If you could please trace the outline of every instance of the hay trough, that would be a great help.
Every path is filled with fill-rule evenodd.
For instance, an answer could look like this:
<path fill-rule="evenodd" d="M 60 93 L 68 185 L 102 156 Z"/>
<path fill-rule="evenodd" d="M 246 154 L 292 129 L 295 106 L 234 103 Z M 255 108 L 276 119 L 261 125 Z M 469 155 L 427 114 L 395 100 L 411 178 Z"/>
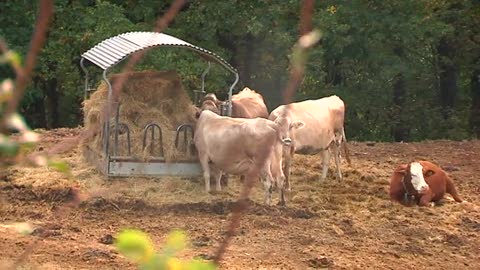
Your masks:
<path fill-rule="evenodd" d="M 201 169 L 193 142 L 196 106 L 200 97 L 205 94 L 204 81 L 210 67 L 210 62 L 216 62 L 234 74 L 236 79 L 229 89 L 229 98 L 224 111 L 225 115 L 231 115 L 231 97 L 233 88 L 238 81 L 238 72 L 224 60 L 213 53 L 166 34 L 151 32 L 129 32 L 104 40 L 83 54 L 80 64 L 85 74 L 85 100 L 83 104 L 85 128 L 93 134 L 82 146 L 85 158 L 100 171 L 109 176 L 195 176 L 203 174 Z M 108 70 L 133 53 L 154 46 L 165 46 L 186 48 L 195 51 L 208 61 L 208 66 L 202 75 L 202 89 L 195 92 L 195 102 L 191 100 L 182 85 L 180 76 L 174 71 L 149 71 L 121 73 L 107 76 Z M 103 70 L 103 82 L 95 89 L 91 89 L 86 63 L 95 65 Z M 111 89 L 119 79 L 123 82 L 121 90 Z"/>

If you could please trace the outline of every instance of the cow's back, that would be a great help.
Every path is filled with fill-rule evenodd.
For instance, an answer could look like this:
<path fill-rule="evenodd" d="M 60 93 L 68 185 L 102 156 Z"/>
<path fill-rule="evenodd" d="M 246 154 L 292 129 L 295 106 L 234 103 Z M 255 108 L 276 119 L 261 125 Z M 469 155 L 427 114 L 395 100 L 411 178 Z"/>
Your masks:
<path fill-rule="evenodd" d="M 298 103 L 298 106 L 307 111 L 315 117 L 319 119 L 323 119 L 328 121 L 336 131 L 340 131 L 344 127 L 345 111 L 345 106 L 343 101 L 336 95 L 331 95 L 333 96 L 325 97 L 320 99 L 303 101 Z"/>
<path fill-rule="evenodd" d="M 299 121 L 305 123 L 303 128 L 292 130 L 293 134 L 295 149 L 299 150 L 304 149 L 311 149 L 312 153 L 328 144 L 334 137 L 334 131 L 330 123 L 330 119 L 328 110 L 318 110 L 317 105 L 314 101 L 305 101 L 286 105 L 282 105 L 275 109 L 270 115 L 269 119 L 273 121 L 281 116 L 289 118 L 291 123 Z"/>
<path fill-rule="evenodd" d="M 244 88 L 242 91 L 232 97 L 232 117 L 241 118 L 258 118 L 256 117 L 264 118 L 268 118 L 268 111 L 263 98 L 260 94 L 248 88 Z"/>
<path fill-rule="evenodd" d="M 432 170 L 435 174 L 428 176 L 424 176 L 425 180 L 434 194 L 435 194 L 434 198 L 431 200 L 436 201 L 442 199 L 446 191 L 447 177 L 448 177 L 445 171 L 444 171 L 438 166 L 428 161 L 419 161 L 422 166 L 424 175 L 428 170 Z"/>
<path fill-rule="evenodd" d="M 244 119 L 225 117 L 209 114 L 208 118 L 200 116 L 195 134 L 195 144 L 200 148 L 198 152 L 206 153 L 211 161 L 227 173 L 238 174 L 244 174 L 253 168 L 256 163 L 261 161 L 261 153 L 268 153 L 277 141 L 276 136 L 276 130 L 271 127 L 266 119 Z"/>

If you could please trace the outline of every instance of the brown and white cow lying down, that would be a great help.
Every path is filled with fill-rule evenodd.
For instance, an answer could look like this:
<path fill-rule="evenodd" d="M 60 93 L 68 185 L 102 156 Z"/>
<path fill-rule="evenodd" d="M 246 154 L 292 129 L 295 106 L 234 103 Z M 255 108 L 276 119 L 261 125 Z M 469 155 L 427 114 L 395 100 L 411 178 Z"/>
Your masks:
<path fill-rule="evenodd" d="M 208 110 L 201 112 L 196 125 L 194 138 L 194 142 L 197 149 L 200 162 L 204 172 L 205 188 L 208 193 L 210 190 L 210 175 L 212 174 L 216 180 L 216 189 L 221 190 L 220 178 L 222 172 L 237 175 L 246 175 L 252 177 L 258 177 L 258 175 L 252 175 L 254 171 L 260 169 L 264 184 L 265 190 L 265 203 L 270 204 L 271 198 L 272 184 L 275 183 L 280 190 L 281 204 L 285 204 L 284 193 L 284 176 L 281 164 L 282 149 L 284 144 L 291 144 L 288 133 L 281 133 L 278 125 L 273 122 L 266 119 L 258 118 L 254 119 L 234 118 L 220 116 Z"/>
<path fill-rule="evenodd" d="M 278 124 L 282 128 L 283 132 L 290 131 L 291 133 L 292 145 L 288 148 L 284 148 L 283 159 L 283 167 L 286 177 L 286 181 L 287 189 L 291 189 L 289 181 L 291 161 L 294 153 L 307 154 L 311 154 L 322 153 L 323 161 L 323 166 L 321 180 L 325 179 L 327 174 L 330 157 L 329 149 L 333 148 L 334 155 L 339 179 L 342 179 L 339 156 L 339 146 L 343 141 L 346 150 L 346 138 L 344 130 L 344 119 L 345 107 L 343 101 L 335 95 L 315 100 L 309 100 L 280 106 L 270 113 L 269 119 Z M 349 161 L 348 152 L 349 151 L 345 151 L 348 162 Z"/>
<path fill-rule="evenodd" d="M 242 91 L 232 96 L 232 117 L 237 118 L 268 118 L 268 111 L 263 98 L 260 94 L 246 87 Z M 218 100 L 215 94 L 209 92 L 203 99 L 201 106 L 201 110 L 210 110 L 220 115 L 220 105 L 225 102 Z"/>
<path fill-rule="evenodd" d="M 445 193 L 451 194 L 454 200 L 461 203 L 463 201 L 457 192 L 452 180 L 446 173 L 446 172 L 436 165 L 428 161 L 416 161 L 408 164 L 400 164 L 395 170 L 391 178 L 390 185 L 390 189 L 389 193 L 392 200 L 399 202 L 405 205 L 411 205 L 416 202 L 419 206 L 435 205 L 433 204 L 441 199 L 442 199 Z"/>

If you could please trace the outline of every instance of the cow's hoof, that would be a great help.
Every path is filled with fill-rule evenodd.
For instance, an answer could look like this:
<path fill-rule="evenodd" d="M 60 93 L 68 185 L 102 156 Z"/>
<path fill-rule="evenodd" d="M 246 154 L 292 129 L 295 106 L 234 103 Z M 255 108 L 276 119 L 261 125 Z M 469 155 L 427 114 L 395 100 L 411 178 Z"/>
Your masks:
<path fill-rule="evenodd" d="M 286 202 L 284 201 L 280 201 L 276 204 L 279 206 L 286 206 Z"/>
<path fill-rule="evenodd" d="M 434 202 L 430 202 L 429 205 L 429 207 L 434 207 L 435 205 L 435 203 Z"/>
<path fill-rule="evenodd" d="M 452 201 L 450 202 L 456 201 L 454 199 L 448 196 L 445 196 L 445 199 L 448 201 Z"/>

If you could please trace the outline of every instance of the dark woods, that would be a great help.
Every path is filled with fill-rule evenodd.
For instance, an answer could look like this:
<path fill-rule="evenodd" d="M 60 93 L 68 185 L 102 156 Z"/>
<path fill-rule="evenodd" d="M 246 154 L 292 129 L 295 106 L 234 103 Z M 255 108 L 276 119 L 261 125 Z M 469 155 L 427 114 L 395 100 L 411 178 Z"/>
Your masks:
<path fill-rule="evenodd" d="M 351 140 L 409 141 L 427 139 L 466 139 L 480 136 L 480 5 L 477 1 L 470 0 L 434 1 L 355 1 L 316 1 L 312 26 L 321 30 L 323 34 L 321 44 L 311 49 L 303 81 L 295 99 L 317 98 L 335 93 L 345 101 L 347 106 L 346 129 Z M 54 15 L 44 48 L 38 59 L 38 63 L 22 104 L 22 112 L 33 127 L 55 128 L 82 125 L 83 75 L 79 66 L 80 54 L 104 39 L 128 31 L 151 31 L 157 17 L 165 13 L 170 4 L 160 1 L 144 2 L 140 5 L 130 1 L 56 1 Z M 165 32 L 217 53 L 226 59 L 240 71 L 240 82 L 237 91 L 246 86 L 261 92 L 271 110 L 283 102 L 281 92 L 289 77 L 289 55 L 300 30 L 298 25 L 301 2 L 297 1 L 227 1 L 192 1 L 183 7 Z M 0 34 L 11 48 L 25 55 L 34 25 L 38 3 L 9 0 L 0 2 L 0 25 Z M 200 75 L 207 65 L 195 55 L 181 50 L 160 48 L 148 51 L 134 69 L 177 69 L 182 75 L 184 87 L 192 93 L 200 87 Z M 207 77 L 206 87 L 209 92 L 218 92 L 220 98 L 232 79 L 219 68 L 213 68 Z M 11 77 L 14 71 L 1 66 L 0 79 Z"/>

